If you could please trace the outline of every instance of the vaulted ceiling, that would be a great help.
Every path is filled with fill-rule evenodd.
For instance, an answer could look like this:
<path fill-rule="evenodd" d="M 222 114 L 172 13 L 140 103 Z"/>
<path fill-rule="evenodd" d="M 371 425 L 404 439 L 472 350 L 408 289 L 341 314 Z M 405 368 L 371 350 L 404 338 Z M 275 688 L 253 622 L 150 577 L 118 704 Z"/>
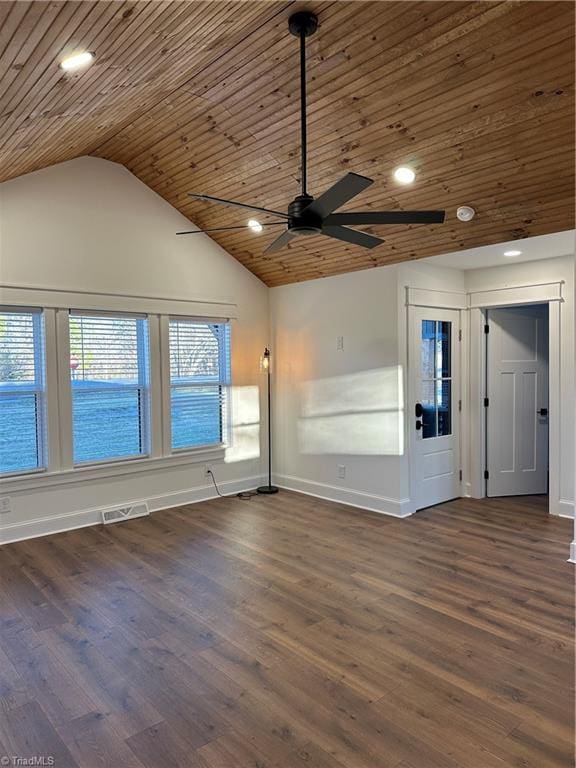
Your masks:
<path fill-rule="evenodd" d="M 309 189 L 317 195 L 350 170 L 374 179 L 375 184 L 343 210 L 446 208 L 446 224 L 364 228 L 385 238 L 385 244 L 371 251 L 323 237 L 298 238 L 286 249 L 266 256 L 263 251 L 277 229 L 257 235 L 245 230 L 217 234 L 213 238 L 270 286 L 574 228 L 574 4 L 567 2 L 203 2 L 0 2 L 0 181 L 88 153 L 121 163 L 198 225 L 207 228 L 245 223 L 244 212 L 190 200 L 189 191 L 236 199 L 283 211 L 299 190 L 297 41 L 287 33 L 287 19 L 296 9 L 311 9 L 319 15 L 320 30 L 309 42 Z M 63 55 L 79 48 L 96 52 L 95 64 L 83 72 L 65 74 L 57 65 Z M 410 188 L 395 185 L 391 172 L 399 164 L 413 165 L 418 177 Z M 459 223 L 454 212 L 463 203 L 478 210 L 473 222 Z"/>

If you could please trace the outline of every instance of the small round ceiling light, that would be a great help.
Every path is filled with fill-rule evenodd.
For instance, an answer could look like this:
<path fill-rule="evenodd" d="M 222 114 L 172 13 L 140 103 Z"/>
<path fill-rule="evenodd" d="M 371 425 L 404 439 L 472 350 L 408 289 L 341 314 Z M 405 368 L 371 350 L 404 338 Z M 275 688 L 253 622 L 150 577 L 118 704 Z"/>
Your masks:
<path fill-rule="evenodd" d="M 84 68 L 91 64 L 95 58 L 93 53 L 86 51 L 78 52 L 63 59 L 60 63 L 60 68 L 66 71 L 76 71 Z"/>
<path fill-rule="evenodd" d="M 466 222 L 471 221 L 475 217 L 476 213 L 475 209 L 470 206 L 461 206 L 457 208 L 456 214 L 459 221 Z"/>
<path fill-rule="evenodd" d="M 508 250 L 503 252 L 504 257 L 511 258 L 519 256 L 523 253 L 522 252 L 521 250 L 513 249 Z"/>
<path fill-rule="evenodd" d="M 394 170 L 394 178 L 398 183 L 406 185 L 414 182 L 416 175 L 413 169 L 409 167 L 405 166 L 401 166 Z"/>
<path fill-rule="evenodd" d="M 258 221 L 254 219 L 250 219 L 247 223 L 247 225 L 254 233 L 258 233 L 262 232 L 263 228 L 261 223 Z"/>

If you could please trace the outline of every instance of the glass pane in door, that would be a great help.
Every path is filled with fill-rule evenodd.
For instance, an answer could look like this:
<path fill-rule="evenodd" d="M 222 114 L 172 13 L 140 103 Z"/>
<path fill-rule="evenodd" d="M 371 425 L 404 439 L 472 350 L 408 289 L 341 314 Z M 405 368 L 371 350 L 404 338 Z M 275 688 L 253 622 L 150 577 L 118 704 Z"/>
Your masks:
<path fill-rule="evenodd" d="M 441 321 L 437 323 L 437 341 L 436 345 L 437 361 L 437 376 L 443 378 L 447 378 L 451 377 L 451 322 Z"/>
<path fill-rule="evenodd" d="M 452 425 L 451 368 L 451 322 L 445 321 L 423 320 L 421 328 L 421 401 L 423 411 L 422 418 L 422 435 L 424 439 L 443 436 L 451 434 Z"/>
<path fill-rule="evenodd" d="M 436 345 L 436 321 L 422 320 L 421 348 L 421 377 L 424 379 L 433 379 L 435 375 Z"/>
<path fill-rule="evenodd" d="M 436 382 L 436 389 L 437 429 L 437 435 L 442 436 L 451 434 L 451 380 L 440 380 Z"/>
<path fill-rule="evenodd" d="M 435 391 L 435 383 L 433 379 L 426 381 L 422 381 L 422 387 L 421 400 L 423 412 L 421 417 L 422 423 L 422 438 L 429 438 L 437 436 L 437 413 Z"/>

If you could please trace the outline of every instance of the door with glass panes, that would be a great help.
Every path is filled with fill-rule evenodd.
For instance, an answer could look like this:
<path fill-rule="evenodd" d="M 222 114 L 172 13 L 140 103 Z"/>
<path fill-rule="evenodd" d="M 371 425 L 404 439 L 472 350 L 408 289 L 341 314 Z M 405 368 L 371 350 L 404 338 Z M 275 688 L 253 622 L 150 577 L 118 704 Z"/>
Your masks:
<path fill-rule="evenodd" d="M 411 401 L 408 412 L 411 435 L 412 462 L 412 492 L 418 510 L 461 496 L 460 481 L 459 411 L 460 387 L 459 374 L 460 370 L 459 347 L 460 311 L 429 308 L 414 308 L 411 335 Z"/>

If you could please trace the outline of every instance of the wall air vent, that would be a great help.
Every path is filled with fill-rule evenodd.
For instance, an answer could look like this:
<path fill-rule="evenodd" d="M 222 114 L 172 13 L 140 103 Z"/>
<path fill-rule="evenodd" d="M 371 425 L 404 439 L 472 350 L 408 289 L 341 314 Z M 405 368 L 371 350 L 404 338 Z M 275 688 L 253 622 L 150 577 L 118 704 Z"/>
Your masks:
<path fill-rule="evenodd" d="M 140 503 L 132 505 L 110 509 L 102 510 L 102 522 L 105 524 L 120 522 L 125 520 L 148 516 L 150 513 L 146 503 Z"/>

